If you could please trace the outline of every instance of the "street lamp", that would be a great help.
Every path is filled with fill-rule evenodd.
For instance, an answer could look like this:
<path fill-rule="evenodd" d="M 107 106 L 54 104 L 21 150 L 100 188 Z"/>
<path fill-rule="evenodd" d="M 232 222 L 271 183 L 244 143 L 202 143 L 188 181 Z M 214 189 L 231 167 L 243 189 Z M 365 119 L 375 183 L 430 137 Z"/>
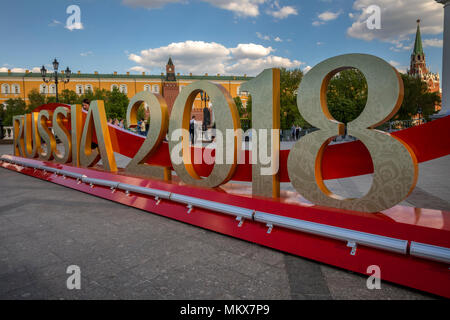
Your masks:
<path fill-rule="evenodd" d="M 45 83 L 50 83 L 48 82 L 54 81 L 56 86 L 56 102 L 59 102 L 58 93 L 58 88 L 59 78 L 58 73 L 59 63 L 56 58 L 55 58 L 53 62 L 53 66 L 54 72 L 51 74 L 49 79 L 46 79 L 47 74 L 47 70 L 44 65 L 42 67 L 40 71 L 41 71 L 41 75 Z M 64 76 L 61 76 L 61 80 L 63 83 L 67 83 L 70 81 L 71 71 L 68 66 L 64 72 Z"/>
<path fill-rule="evenodd" d="M 205 104 L 205 107 L 207 107 L 207 102 L 211 100 L 210 99 L 208 95 L 206 94 L 207 93 L 202 91 L 200 92 L 201 98 L 202 103 L 204 100 Z M 203 106 L 203 103 L 202 104 Z"/>

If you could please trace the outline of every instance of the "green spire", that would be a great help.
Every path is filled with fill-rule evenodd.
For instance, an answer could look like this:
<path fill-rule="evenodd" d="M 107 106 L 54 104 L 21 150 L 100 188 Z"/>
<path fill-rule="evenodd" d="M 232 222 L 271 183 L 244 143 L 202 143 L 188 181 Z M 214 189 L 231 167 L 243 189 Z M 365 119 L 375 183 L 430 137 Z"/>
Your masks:
<path fill-rule="evenodd" d="M 417 20 L 417 29 L 415 42 L 414 49 L 413 53 L 414 55 L 421 54 L 423 55 L 423 51 L 421 35 L 420 30 L 420 20 L 421 19 Z"/>

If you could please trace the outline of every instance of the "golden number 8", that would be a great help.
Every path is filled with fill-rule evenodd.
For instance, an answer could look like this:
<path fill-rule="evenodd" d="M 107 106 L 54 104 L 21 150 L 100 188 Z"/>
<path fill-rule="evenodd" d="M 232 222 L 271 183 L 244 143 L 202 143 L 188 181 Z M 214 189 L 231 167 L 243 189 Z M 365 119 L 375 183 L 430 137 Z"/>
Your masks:
<path fill-rule="evenodd" d="M 389 134 L 373 129 L 390 119 L 399 110 L 403 97 L 403 83 L 399 74 L 393 67 L 383 60 L 374 56 L 362 54 L 348 54 L 331 58 L 322 62 L 309 71 L 304 77 L 301 83 L 297 99 L 298 109 L 305 120 L 320 130 L 305 136 L 296 143 L 289 154 L 288 163 L 289 177 L 295 189 L 304 197 L 315 204 L 349 210 L 369 212 L 377 212 L 392 207 L 405 199 L 414 188 L 417 181 L 418 173 L 417 159 L 407 144 Z M 337 73 L 348 68 L 356 68 L 364 74 L 368 87 L 368 94 L 367 103 L 361 114 L 355 119 L 347 124 L 347 133 L 352 136 L 357 137 L 368 149 L 372 159 L 374 170 L 372 186 L 366 195 L 357 199 L 345 199 L 331 192 L 325 185 L 322 177 L 321 166 L 323 151 L 334 136 L 343 134 L 346 125 L 335 120 L 331 115 L 327 107 L 326 92 L 330 79 Z"/>

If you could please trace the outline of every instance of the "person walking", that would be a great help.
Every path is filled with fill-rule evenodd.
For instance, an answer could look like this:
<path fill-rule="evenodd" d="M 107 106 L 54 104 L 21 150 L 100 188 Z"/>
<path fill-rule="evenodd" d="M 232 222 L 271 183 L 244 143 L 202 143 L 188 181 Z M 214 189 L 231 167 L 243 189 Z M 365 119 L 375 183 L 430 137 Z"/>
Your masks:
<path fill-rule="evenodd" d="M 191 121 L 190 119 L 189 132 L 192 143 L 194 143 L 195 139 L 194 141 L 195 135 L 195 116 L 192 116 Z"/>
<path fill-rule="evenodd" d="M 291 134 L 292 140 L 295 140 L 296 136 L 296 128 L 294 124 L 293 124 L 291 128 Z"/>

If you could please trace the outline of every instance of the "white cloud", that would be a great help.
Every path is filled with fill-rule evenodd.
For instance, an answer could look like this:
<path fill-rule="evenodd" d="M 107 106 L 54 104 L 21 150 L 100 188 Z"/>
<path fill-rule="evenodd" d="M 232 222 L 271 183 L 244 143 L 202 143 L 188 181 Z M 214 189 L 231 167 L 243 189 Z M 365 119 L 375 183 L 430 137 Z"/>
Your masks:
<path fill-rule="evenodd" d="M 311 24 L 314 26 L 319 26 L 325 24 L 326 22 L 334 20 L 338 18 L 342 12 L 340 11 L 336 12 L 326 11 L 317 15 L 318 20 L 316 20 Z"/>
<path fill-rule="evenodd" d="M 297 60 L 290 60 L 290 59 L 277 56 L 269 56 L 257 59 L 252 59 L 248 58 L 239 60 L 236 62 L 226 66 L 226 74 L 243 74 L 256 75 L 262 71 L 267 68 L 278 67 L 282 67 L 290 69 L 300 67 L 303 63 Z"/>
<path fill-rule="evenodd" d="M 308 65 L 309 66 L 304 67 L 302 71 L 303 71 L 304 75 L 305 74 L 312 69 L 312 67 Z"/>
<path fill-rule="evenodd" d="M 259 6 L 267 0 L 199 0 L 205 2 L 206 2 L 216 7 L 226 10 L 231 11 L 239 16 L 246 16 L 255 17 L 260 15 Z M 184 0 L 123 0 L 122 3 L 129 6 L 136 7 L 144 7 L 150 9 L 160 8 L 167 4 L 172 3 L 188 3 Z"/>
<path fill-rule="evenodd" d="M 15 67 L 0 67 L 0 72 L 8 72 L 8 70 L 11 70 L 11 72 L 16 73 L 25 73 L 26 70 L 28 70 L 34 73 L 40 73 L 40 68 L 38 67 L 34 67 L 30 69 L 29 68 Z"/>
<path fill-rule="evenodd" d="M 287 6 L 281 7 L 277 6 L 279 7 L 273 10 L 267 10 L 266 13 L 278 19 L 284 19 L 291 15 L 297 15 L 298 13 L 297 9 L 296 8 L 292 6 Z"/>
<path fill-rule="evenodd" d="M 273 41 L 278 42 L 282 42 L 283 40 L 279 37 L 277 37 L 273 39 L 275 40 Z"/>
<path fill-rule="evenodd" d="M 341 12 L 335 12 L 327 11 L 318 15 L 318 18 L 323 21 L 329 21 L 337 19 Z"/>
<path fill-rule="evenodd" d="M 59 25 L 63 25 L 61 24 L 63 23 L 57 20 L 53 19 L 51 23 L 48 24 L 48 26 L 53 27 L 55 27 Z"/>
<path fill-rule="evenodd" d="M 129 71 L 144 72 L 149 71 L 148 69 L 141 66 L 135 66 L 131 68 L 130 67 Z"/>
<path fill-rule="evenodd" d="M 266 35 L 262 35 L 260 32 L 256 32 L 256 34 L 259 39 L 269 41 L 271 39 L 270 36 Z"/>
<path fill-rule="evenodd" d="M 272 47 L 264 47 L 264 46 L 251 43 L 247 44 L 240 44 L 235 48 L 231 48 L 230 50 L 233 55 L 235 59 L 241 59 L 246 58 L 255 59 L 267 56 L 268 55 L 273 51 L 274 51 Z"/>
<path fill-rule="evenodd" d="M 407 68 L 409 67 L 400 65 L 400 63 L 396 61 L 392 60 L 388 62 L 394 67 L 401 73 L 405 73 L 407 72 Z"/>
<path fill-rule="evenodd" d="M 88 52 L 84 52 L 80 53 L 80 56 L 86 57 L 87 56 L 93 55 L 93 52 L 91 51 L 86 51 Z"/>
<path fill-rule="evenodd" d="M 136 71 L 147 71 L 154 70 L 163 71 L 170 55 L 178 71 L 185 73 L 202 74 L 206 73 L 213 74 L 242 74 L 255 75 L 266 68 L 275 67 L 296 68 L 303 64 L 301 61 L 295 60 L 273 55 L 274 48 L 251 43 L 243 44 L 239 44 L 233 48 L 228 48 L 221 44 L 213 42 L 195 41 L 186 41 L 184 42 L 172 43 L 167 46 L 143 50 L 138 54 L 131 54 L 127 57 L 138 65 L 129 70 Z"/>
<path fill-rule="evenodd" d="M 69 24 L 65 26 L 65 28 L 71 31 L 76 30 L 80 30 L 84 29 L 84 27 L 82 23 L 80 22 L 74 22 L 76 23 Z"/>
<path fill-rule="evenodd" d="M 160 8 L 170 3 L 183 3 L 186 1 L 180 0 L 123 0 L 122 3 L 129 6 L 134 7 L 144 7 L 150 9 Z"/>
<path fill-rule="evenodd" d="M 390 49 L 394 51 L 405 50 L 410 47 L 416 30 L 416 20 L 421 18 L 421 30 L 422 34 L 438 34 L 442 32 L 443 28 L 443 9 L 442 5 L 433 0 L 356 0 L 353 4 L 353 8 L 356 12 L 353 13 L 354 21 L 351 27 L 347 28 L 347 34 L 351 37 L 368 41 L 376 39 L 394 44 L 395 45 Z M 368 29 L 366 24 L 367 18 L 371 15 L 365 10 L 371 5 L 378 5 L 381 9 L 381 29 L 376 29 L 372 30 Z"/>
<path fill-rule="evenodd" d="M 424 39 L 423 41 L 424 47 L 443 47 L 443 40 L 441 39 L 434 38 L 432 39 Z"/>

